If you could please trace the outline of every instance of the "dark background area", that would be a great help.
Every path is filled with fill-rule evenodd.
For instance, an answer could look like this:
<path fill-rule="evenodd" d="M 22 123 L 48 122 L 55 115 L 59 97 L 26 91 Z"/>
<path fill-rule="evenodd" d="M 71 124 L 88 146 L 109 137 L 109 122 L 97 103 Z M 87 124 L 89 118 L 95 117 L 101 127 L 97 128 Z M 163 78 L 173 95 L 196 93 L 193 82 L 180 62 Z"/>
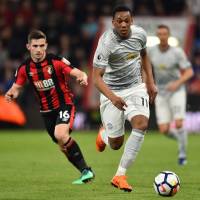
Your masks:
<path fill-rule="evenodd" d="M 161 17 L 165 16 L 169 17 L 180 16 L 193 18 L 195 22 L 195 31 L 194 38 L 192 38 L 193 44 L 189 57 L 195 72 L 195 76 L 190 81 L 187 86 L 188 90 L 188 103 L 187 107 L 188 111 L 195 112 L 200 110 L 199 101 L 200 103 L 200 23 L 199 16 L 200 8 L 196 5 L 192 4 L 190 0 L 127 0 L 122 1 L 106 0 L 87 0 L 49 0 L 0 0 L 0 94 L 4 95 L 13 82 L 14 74 L 16 69 L 19 65 L 28 55 L 25 47 L 27 40 L 27 36 L 30 31 L 34 29 L 40 29 L 46 33 L 48 38 L 49 47 L 48 51 L 63 56 L 69 60 L 72 65 L 90 74 L 91 70 L 91 57 L 93 48 L 102 25 L 101 20 L 103 16 L 111 16 L 112 7 L 119 3 L 124 3 L 133 9 L 134 16 L 152 16 Z M 100 123 L 100 119 L 97 102 L 95 106 L 86 105 L 86 91 L 78 85 L 75 81 L 71 80 L 71 87 L 75 94 L 75 102 L 77 106 L 77 128 L 94 128 L 98 127 Z M 39 112 L 39 107 L 30 85 L 27 85 L 19 99 L 17 101 L 27 117 L 27 122 L 24 127 L 34 129 L 43 128 L 43 124 Z M 152 104 L 151 112 L 152 116 L 150 119 L 150 128 L 156 129 L 154 107 Z M 0 128 L 10 127 L 17 127 L 9 123 L 0 122 Z"/>

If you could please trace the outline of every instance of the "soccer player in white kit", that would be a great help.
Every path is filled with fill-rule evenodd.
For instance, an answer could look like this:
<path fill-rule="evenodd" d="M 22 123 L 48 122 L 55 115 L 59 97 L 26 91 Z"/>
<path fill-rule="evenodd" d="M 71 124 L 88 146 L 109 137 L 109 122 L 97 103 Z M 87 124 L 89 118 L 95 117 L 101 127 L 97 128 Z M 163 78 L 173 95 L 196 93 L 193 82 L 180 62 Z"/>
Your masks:
<path fill-rule="evenodd" d="M 154 82 L 151 65 L 146 52 L 146 32 L 140 27 L 133 25 L 133 18 L 131 10 L 127 7 L 122 5 L 123 6 L 117 6 L 113 11 L 113 21 L 112 19 L 113 29 L 106 30 L 100 38 L 98 44 L 94 57 L 93 64 L 93 74 L 94 84 L 101 93 L 100 100 L 100 112 L 103 125 L 98 134 L 96 141 L 96 147 L 99 152 L 103 151 L 106 145 L 115 150 L 119 149 L 122 145 L 124 141 L 124 126 L 125 120 L 129 121 L 132 127 L 131 133 L 126 142 L 123 154 L 116 173 L 111 182 L 112 185 L 120 189 L 131 192 L 133 187 L 127 183 L 126 171 L 128 168 L 134 161 L 139 151 L 144 139 L 145 132 L 148 126 L 149 112 L 149 101 L 153 102 L 157 93 L 157 89 Z M 143 71 L 145 74 L 145 83 L 144 83 L 142 73 Z"/>
<path fill-rule="evenodd" d="M 168 44 L 168 39 L 170 35 L 170 31 L 168 26 L 164 25 L 159 25 L 157 29 L 157 35 L 160 40 L 160 44 L 150 48 L 148 50 L 149 57 L 153 66 L 155 78 L 158 89 L 158 94 L 155 100 L 156 115 L 159 131 L 166 134 L 171 137 L 177 139 L 179 148 L 178 159 L 178 163 L 181 165 L 185 165 L 187 161 L 186 158 L 187 133 L 183 126 L 183 121 L 185 117 L 186 111 L 186 91 L 184 83 L 192 77 L 193 73 L 192 69 L 191 64 L 188 60 L 183 50 L 179 47 L 173 47 Z M 174 121 L 175 123 L 175 129 L 170 129 L 170 123 Z"/>

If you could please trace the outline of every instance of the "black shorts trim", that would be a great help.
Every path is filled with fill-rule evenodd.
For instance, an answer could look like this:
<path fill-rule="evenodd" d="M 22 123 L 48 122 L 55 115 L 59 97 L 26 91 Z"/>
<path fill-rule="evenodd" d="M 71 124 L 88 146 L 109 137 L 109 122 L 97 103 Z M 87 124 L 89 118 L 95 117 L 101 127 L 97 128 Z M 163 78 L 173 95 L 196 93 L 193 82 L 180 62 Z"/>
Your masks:
<path fill-rule="evenodd" d="M 45 127 L 48 133 L 52 139 L 53 141 L 57 143 L 57 141 L 54 135 L 55 130 L 55 126 L 59 124 L 70 124 L 70 133 L 71 133 L 73 126 L 73 124 L 75 116 L 75 106 L 70 104 L 66 104 L 68 105 L 64 105 L 57 109 L 50 112 L 45 113 L 41 113 L 42 117 L 44 121 Z"/>

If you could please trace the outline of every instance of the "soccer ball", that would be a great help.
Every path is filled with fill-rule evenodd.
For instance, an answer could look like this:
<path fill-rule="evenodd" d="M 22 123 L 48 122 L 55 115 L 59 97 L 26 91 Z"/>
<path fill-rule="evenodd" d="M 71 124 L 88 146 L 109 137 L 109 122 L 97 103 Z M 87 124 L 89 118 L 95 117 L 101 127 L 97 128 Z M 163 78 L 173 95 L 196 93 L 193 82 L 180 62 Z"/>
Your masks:
<path fill-rule="evenodd" d="M 155 178 L 153 185 L 156 193 L 162 196 L 172 196 L 176 194 L 179 191 L 180 187 L 180 182 L 179 178 L 174 172 L 170 171 L 163 171 L 159 173 Z"/>

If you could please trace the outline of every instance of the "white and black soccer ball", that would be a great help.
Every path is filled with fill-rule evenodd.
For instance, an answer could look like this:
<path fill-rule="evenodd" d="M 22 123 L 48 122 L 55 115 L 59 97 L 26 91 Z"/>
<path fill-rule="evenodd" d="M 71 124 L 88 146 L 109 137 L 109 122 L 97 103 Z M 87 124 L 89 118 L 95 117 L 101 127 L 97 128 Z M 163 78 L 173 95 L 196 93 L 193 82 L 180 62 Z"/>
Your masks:
<path fill-rule="evenodd" d="M 172 196 L 174 195 L 179 191 L 180 187 L 180 180 L 179 178 L 174 172 L 170 171 L 162 171 L 155 177 L 153 185 L 155 190 L 155 192 L 161 196 Z"/>

